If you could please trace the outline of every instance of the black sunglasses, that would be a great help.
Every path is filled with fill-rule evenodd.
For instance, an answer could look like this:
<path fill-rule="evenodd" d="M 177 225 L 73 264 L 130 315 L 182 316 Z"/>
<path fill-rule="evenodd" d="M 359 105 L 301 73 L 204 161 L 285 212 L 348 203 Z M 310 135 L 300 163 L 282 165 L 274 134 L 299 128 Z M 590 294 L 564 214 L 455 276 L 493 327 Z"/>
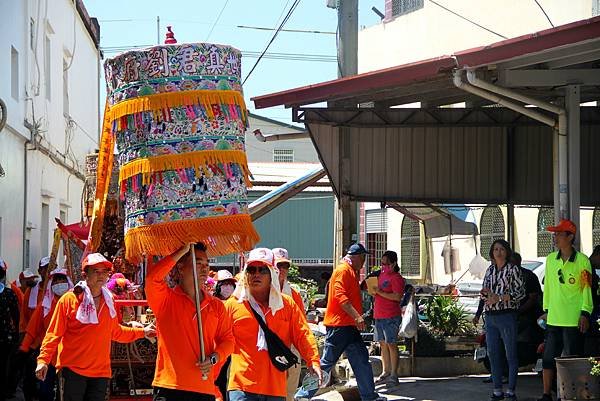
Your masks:
<path fill-rule="evenodd" d="M 563 269 L 559 269 L 558 272 L 559 281 L 561 284 L 565 284 L 564 277 L 562 270 Z"/>
<path fill-rule="evenodd" d="M 247 266 L 245 270 L 246 274 L 248 274 L 252 275 L 258 273 L 263 275 L 270 274 L 270 271 L 268 266 Z"/>

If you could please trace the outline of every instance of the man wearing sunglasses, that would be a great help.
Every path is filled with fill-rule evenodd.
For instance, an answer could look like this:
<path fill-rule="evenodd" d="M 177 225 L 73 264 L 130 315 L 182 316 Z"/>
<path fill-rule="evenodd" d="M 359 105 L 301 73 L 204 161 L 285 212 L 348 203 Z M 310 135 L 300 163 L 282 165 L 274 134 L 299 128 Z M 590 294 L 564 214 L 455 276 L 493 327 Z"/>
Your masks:
<path fill-rule="evenodd" d="M 555 366 L 554 359 L 562 355 L 569 356 L 582 356 L 584 340 L 583 335 L 588 329 L 590 324 L 589 320 L 593 307 L 591 285 L 592 278 L 590 261 L 585 255 L 575 250 L 573 246 L 577 230 L 575 224 L 569 220 L 561 220 L 557 226 L 548 227 L 547 230 L 554 233 L 554 242 L 558 251 L 550 253 L 546 260 L 543 300 L 543 308 L 546 313 L 541 318 L 547 319 L 547 333 L 543 358 L 543 379 L 544 393 L 540 401 L 552 401 L 551 394 Z"/>
<path fill-rule="evenodd" d="M 287 394 L 287 383 L 286 372 L 278 370 L 272 362 L 269 355 L 267 338 L 252 310 L 265 322 L 267 327 L 279 337 L 288 348 L 293 345 L 304 359 L 309 370 L 321 379 L 321 372 L 316 341 L 307 323 L 303 313 L 290 296 L 282 295 L 278 270 L 274 268 L 275 258 L 270 248 L 256 248 L 250 252 L 245 268 L 232 297 L 227 300 L 225 306 L 232 323 L 235 345 L 231 361 L 228 388 L 228 401 L 285 401 Z"/>

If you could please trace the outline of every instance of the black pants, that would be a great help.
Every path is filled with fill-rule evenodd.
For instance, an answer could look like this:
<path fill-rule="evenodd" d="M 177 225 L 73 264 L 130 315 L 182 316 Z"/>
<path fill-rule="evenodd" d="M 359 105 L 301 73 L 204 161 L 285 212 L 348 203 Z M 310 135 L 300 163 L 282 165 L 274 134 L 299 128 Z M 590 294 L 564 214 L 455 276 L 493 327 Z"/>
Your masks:
<path fill-rule="evenodd" d="M 543 358 L 543 369 L 555 369 L 555 358 L 562 356 L 582 356 L 583 352 L 584 338 L 578 327 L 561 327 L 548 325 L 547 328 L 545 343 Z"/>
<path fill-rule="evenodd" d="M 11 373 L 15 368 L 10 361 L 14 361 L 14 357 L 16 346 L 10 343 L 0 342 L 0 384 L 0 401 L 4 401 L 6 399 L 14 397 L 16 386 L 12 386 Z"/>
<path fill-rule="evenodd" d="M 61 379 L 63 387 L 63 401 L 103 401 L 105 400 L 108 387 L 109 378 L 104 378 L 88 377 L 80 375 L 67 368 L 63 368 L 61 371 Z"/>
<path fill-rule="evenodd" d="M 163 388 L 159 387 L 155 387 L 154 390 L 153 400 L 156 401 L 215 401 L 215 396 L 211 394 L 200 393 L 180 390 L 176 390 Z"/>

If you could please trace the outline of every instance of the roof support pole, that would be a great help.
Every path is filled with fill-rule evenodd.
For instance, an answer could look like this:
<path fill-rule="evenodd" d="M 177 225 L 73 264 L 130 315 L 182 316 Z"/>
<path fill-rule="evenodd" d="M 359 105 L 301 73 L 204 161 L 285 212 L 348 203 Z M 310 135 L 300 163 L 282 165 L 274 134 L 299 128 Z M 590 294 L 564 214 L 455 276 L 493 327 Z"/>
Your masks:
<path fill-rule="evenodd" d="M 568 161 L 567 114 L 566 110 L 553 104 L 545 102 L 493 84 L 477 78 L 475 71 L 467 71 L 468 83 L 462 81 L 461 71 L 456 71 L 454 75 L 454 85 L 461 89 L 506 107 L 552 127 L 554 131 L 553 151 L 554 199 L 555 219 L 564 218 L 574 219 L 576 213 L 578 221 L 579 212 L 571 213 L 571 204 L 569 200 L 569 178 Z M 535 106 L 539 108 L 556 114 L 558 118 L 551 118 L 544 114 L 505 98 L 513 99 L 526 104 Z M 579 125 L 579 117 L 575 124 Z M 577 102 L 579 98 L 577 94 Z"/>
<path fill-rule="evenodd" d="M 570 219 L 579 227 L 580 215 L 580 155 L 581 147 L 580 124 L 580 87 L 577 85 L 570 85 L 565 88 L 565 106 L 567 114 L 567 143 L 568 155 L 568 190 L 569 212 Z M 579 243 L 581 237 L 579 234 L 576 238 L 576 248 L 580 250 Z"/>

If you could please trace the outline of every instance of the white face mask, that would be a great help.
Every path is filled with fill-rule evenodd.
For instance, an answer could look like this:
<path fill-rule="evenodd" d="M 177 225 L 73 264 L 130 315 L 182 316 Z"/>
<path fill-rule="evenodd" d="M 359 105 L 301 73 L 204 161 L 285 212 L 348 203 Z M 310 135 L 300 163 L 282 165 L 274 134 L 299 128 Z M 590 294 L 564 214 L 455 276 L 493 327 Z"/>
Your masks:
<path fill-rule="evenodd" d="M 52 290 L 54 294 L 60 297 L 61 296 L 69 290 L 69 284 L 67 283 L 60 283 L 56 284 L 53 284 L 52 286 Z"/>
<path fill-rule="evenodd" d="M 229 298 L 232 294 L 235 288 L 236 287 L 230 284 L 225 284 L 220 287 L 220 293 L 222 298 Z"/>

